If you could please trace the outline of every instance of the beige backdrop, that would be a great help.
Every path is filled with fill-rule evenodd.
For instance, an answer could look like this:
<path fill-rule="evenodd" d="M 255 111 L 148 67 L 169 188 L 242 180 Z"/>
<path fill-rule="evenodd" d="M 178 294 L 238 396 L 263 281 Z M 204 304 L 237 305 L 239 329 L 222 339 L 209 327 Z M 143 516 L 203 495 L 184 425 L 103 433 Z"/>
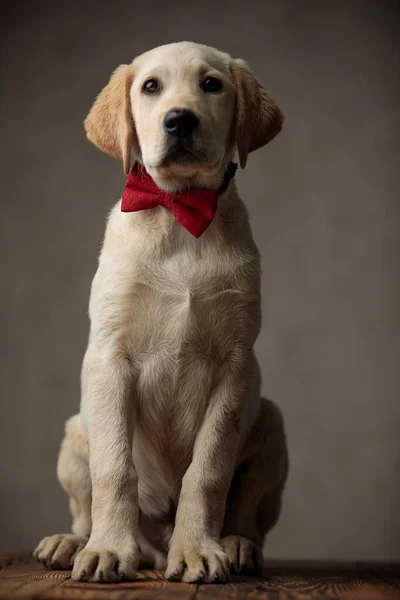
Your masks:
<path fill-rule="evenodd" d="M 390 559 L 400 558 L 399 343 L 400 339 L 398 154 L 399 148 L 399 94 L 398 27 L 393 2 L 255 2 L 203 0 L 195 2 L 60 2 L 15 2 L 2 8 L 1 213 L 1 418 L 0 461 L 1 479 L 0 546 L 11 549 L 30 548 L 44 535 L 69 530 L 67 499 L 56 481 L 55 464 L 64 420 L 78 410 L 80 365 L 88 334 L 87 299 L 108 211 L 121 192 L 125 181 L 119 164 L 86 142 L 81 121 L 115 66 L 154 46 L 183 39 L 199 41 L 246 58 L 277 98 L 288 118 L 283 132 L 271 145 L 253 154 L 245 172 L 238 173 L 238 185 L 248 205 L 256 239 L 263 255 L 263 329 L 257 347 L 264 374 L 263 391 L 280 405 L 285 418 L 292 464 L 282 516 L 266 545 L 267 556 Z"/>

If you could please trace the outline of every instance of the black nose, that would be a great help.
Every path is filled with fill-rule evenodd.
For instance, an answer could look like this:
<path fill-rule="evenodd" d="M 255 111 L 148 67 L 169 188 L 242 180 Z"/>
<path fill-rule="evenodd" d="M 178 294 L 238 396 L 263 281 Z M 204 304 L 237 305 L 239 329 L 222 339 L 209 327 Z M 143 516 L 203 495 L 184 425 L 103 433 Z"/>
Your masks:
<path fill-rule="evenodd" d="M 199 123 L 199 119 L 192 111 L 184 109 L 172 109 L 165 115 L 163 123 L 164 129 L 168 134 L 183 137 L 189 137 L 195 130 Z"/>

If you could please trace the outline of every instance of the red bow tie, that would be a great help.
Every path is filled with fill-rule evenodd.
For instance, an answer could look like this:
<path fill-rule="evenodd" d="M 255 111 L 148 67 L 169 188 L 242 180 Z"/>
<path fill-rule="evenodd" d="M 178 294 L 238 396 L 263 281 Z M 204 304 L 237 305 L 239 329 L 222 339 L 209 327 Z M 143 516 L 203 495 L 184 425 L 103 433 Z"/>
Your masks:
<path fill-rule="evenodd" d="M 174 194 L 168 193 L 160 189 L 148 174 L 143 166 L 135 163 L 128 176 L 122 196 L 121 211 L 126 212 L 132 212 L 154 208 L 158 206 L 163 206 L 171 210 L 176 220 L 194 236 L 198 239 L 211 223 L 216 213 L 218 196 L 226 189 L 237 168 L 236 164 L 230 163 L 224 177 L 224 182 L 218 190 L 204 189 L 191 189 L 187 191 Z"/>

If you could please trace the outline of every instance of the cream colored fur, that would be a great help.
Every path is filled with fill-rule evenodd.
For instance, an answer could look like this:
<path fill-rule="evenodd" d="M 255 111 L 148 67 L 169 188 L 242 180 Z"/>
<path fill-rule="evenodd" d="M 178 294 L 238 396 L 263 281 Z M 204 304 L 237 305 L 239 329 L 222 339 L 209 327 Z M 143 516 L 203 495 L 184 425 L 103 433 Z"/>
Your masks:
<path fill-rule="evenodd" d="M 93 581 L 117 581 L 123 578 L 134 579 L 139 562 L 166 569 L 166 577 L 190 581 L 227 581 L 231 564 L 237 569 L 261 567 L 263 537 L 277 519 L 287 470 L 287 454 L 282 422 L 275 405 L 260 397 L 260 371 L 253 348 L 261 326 L 260 297 L 260 258 L 251 233 L 247 212 L 233 181 L 219 199 L 216 217 L 206 232 L 197 240 L 176 222 L 171 212 L 162 207 L 134 213 L 121 213 L 119 201 L 111 211 L 90 299 L 90 335 L 82 370 L 82 393 L 80 413 L 68 421 L 58 464 L 58 477 L 69 495 L 73 518 L 73 533 L 44 538 L 34 554 L 52 568 L 73 568 L 74 579 Z M 85 123 L 88 136 L 101 149 L 122 160 L 126 173 L 130 168 L 132 151 L 162 189 L 173 191 L 192 186 L 217 188 L 236 149 L 243 167 L 249 152 L 268 142 L 281 128 L 282 116 L 275 103 L 245 63 L 206 46 L 185 42 L 159 47 L 118 68 L 97 99 Z M 201 121 L 194 138 L 199 159 L 183 163 L 165 162 L 166 136 L 160 123 L 168 110 L 178 107 L 193 110 Z M 139 523 L 139 511 L 155 522 L 172 511 L 176 524 L 160 525 L 160 535 L 170 541 L 168 555 L 147 538 Z M 207 95 L 199 85 L 206 75 L 220 78 L 224 91 Z M 161 82 L 161 92 L 151 96 L 142 93 L 143 82 L 152 77 Z"/>

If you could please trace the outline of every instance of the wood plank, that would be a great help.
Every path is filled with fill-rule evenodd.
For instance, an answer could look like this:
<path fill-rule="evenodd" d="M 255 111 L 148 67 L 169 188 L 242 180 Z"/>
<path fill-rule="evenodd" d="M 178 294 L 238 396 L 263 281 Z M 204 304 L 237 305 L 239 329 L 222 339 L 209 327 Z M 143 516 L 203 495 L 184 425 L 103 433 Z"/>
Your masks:
<path fill-rule="evenodd" d="M 167 582 L 160 571 L 144 570 L 138 572 L 138 579 L 134 582 L 124 582 L 116 584 L 92 584 L 76 582 L 71 579 L 65 580 L 61 586 L 57 588 L 56 593 L 51 599 L 64 600 L 97 600 L 104 597 L 105 599 L 116 600 L 126 599 L 133 600 L 175 599 L 184 600 L 191 600 L 196 599 L 197 585 L 193 584 L 183 584 Z M 51 600 L 46 596 L 46 600 Z"/>
<path fill-rule="evenodd" d="M 386 582 L 376 576 L 362 563 L 344 563 L 308 561 L 293 562 L 283 561 L 276 563 L 269 564 L 264 572 L 264 577 L 268 580 L 269 586 L 288 592 L 294 598 L 301 598 L 305 599 L 318 597 L 345 600 L 400 600 L 400 593 Z"/>
<path fill-rule="evenodd" d="M 371 573 L 376 577 L 384 581 L 390 585 L 395 589 L 400 591 L 400 566 L 396 565 L 392 565 L 387 565 L 379 566 L 370 568 Z"/>
<path fill-rule="evenodd" d="M 117 584 L 90 584 L 73 581 L 70 577 L 70 571 L 47 571 L 30 556 L 22 553 L 0 553 L 0 600 L 102 600 L 198 600 L 216 600 L 224 598 L 234 600 L 250 599 L 267 600 L 367 600 L 400 600 L 400 565 L 353 563 L 334 563 L 301 561 L 269 561 L 262 577 L 233 577 L 230 583 L 223 585 L 199 585 L 167 582 L 160 571 L 144 570 L 139 572 L 137 581 Z"/>
<path fill-rule="evenodd" d="M 34 597 L 39 599 L 45 596 L 52 590 L 58 587 L 66 578 L 70 576 L 70 572 L 54 571 L 46 571 L 36 564 L 32 562 L 15 561 L 11 564 L 4 567 L 0 572 L 0 600 L 10 600 L 14 598 L 24 600 L 29 600 Z"/>

